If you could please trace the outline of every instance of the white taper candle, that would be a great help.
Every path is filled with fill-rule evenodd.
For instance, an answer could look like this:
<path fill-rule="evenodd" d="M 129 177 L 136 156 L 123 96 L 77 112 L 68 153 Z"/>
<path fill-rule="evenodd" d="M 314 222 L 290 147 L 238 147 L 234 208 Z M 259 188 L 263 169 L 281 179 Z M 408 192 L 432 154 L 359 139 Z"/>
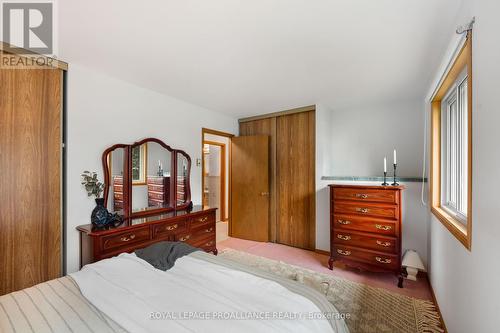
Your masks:
<path fill-rule="evenodd" d="M 392 163 L 397 164 L 397 158 L 396 149 L 394 149 L 393 160 L 395 161 Z"/>
<path fill-rule="evenodd" d="M 384 157 L 384 172 L 387 172 L 386 157 Z"/>

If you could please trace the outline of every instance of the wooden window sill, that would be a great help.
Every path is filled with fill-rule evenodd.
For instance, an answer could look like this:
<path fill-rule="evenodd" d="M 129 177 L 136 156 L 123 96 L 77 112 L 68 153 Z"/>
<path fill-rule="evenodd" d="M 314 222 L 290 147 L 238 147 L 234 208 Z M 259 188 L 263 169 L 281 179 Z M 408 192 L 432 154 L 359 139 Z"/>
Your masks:
<path fill-rule="evenodd" d="M 432 207 L 431 210 L 433 214 L 461 243 L 470 251 L 471 247 L 470 237 L 467 233 L 467 227 L 457 219 L 451 215 L 446 212 L 445 210 L 440 207 Z"/>

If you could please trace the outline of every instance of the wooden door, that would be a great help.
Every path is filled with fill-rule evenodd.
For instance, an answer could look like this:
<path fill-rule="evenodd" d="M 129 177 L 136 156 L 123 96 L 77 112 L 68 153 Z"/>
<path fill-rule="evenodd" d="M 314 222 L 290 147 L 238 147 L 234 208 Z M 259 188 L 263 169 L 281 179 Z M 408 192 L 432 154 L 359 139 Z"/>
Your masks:
<path fill-rule="evenodd" d="M 269 225 L 269 242 L 276 242 L 276 228 L 277 222 L 276 215 L 277 217 L 276 210 L 277 195 L 276 186 L 276 117 L 260 119 L 245 122 L 241 122 L 239 128 L 239 134 L 242 136 L 261 135 L 265 135 L 269 136 L 269 149 L 270 159 L 269 166 L 270 192 Z"/>
<path fill-rule="evenodd" d="M 231 191 L 232 213 L 232 229 L 231 236 L 239 238 L 257 241 L 268 241 L 269 229 L 269 136 L 244 136 L 231 138 Z"/>
<path fill-rule="evenodd" d="M 61 204 L 62 172 L 61 144 L 62 104 L 62 71 L 58 69 L 0 69 L 0 222 L 0 294 L 4 294 L 61 276 L 62 272 Z"/>
<path fill-rule="evenodd" d="M 315 249 L 315 118 L 315 111 L 310 111 L 286 115 L 277 117 L 276 141 L 277 145 L 277 184 L 278 188 L 277 203 L 277 243 L 308 249 Z"/>

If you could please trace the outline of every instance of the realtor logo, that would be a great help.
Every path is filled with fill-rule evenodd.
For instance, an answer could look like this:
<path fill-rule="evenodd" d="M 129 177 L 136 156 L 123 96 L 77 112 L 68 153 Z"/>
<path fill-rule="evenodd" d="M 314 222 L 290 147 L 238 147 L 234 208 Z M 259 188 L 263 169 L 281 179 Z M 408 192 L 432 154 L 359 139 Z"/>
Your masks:
<path fill-rule="evenodd" d="M 5 1 L 1 1 L 2 15 L 2 41 L 11 45 L 6 47 L 6 51 L 14 52 L 18 54 L 27 53 L 36 53 L 48 55 L 53 54 L 53 4 L 51 1 L 35 2 L 25 2 Z"/>

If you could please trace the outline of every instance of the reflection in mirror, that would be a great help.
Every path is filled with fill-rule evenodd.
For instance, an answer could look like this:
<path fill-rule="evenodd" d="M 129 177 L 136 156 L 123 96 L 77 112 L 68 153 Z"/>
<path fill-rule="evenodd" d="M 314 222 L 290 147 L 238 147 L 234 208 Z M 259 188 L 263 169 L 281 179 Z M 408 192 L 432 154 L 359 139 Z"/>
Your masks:
<path fill-rule="evenodd" d="M 186 204 L 188 199 L 187 197 L 188 191 L 187 185 L 188 173 L 188 161 L 186 157 L 180 153 L 177 153 L 177 178 L 176 201 L 176 205 L 179 206 Z"/>
<path fill-rule="evenodd" d="M 145 185 L 146 183 L 147 153 L 147 146 L 148 148 L 147 142 L 139 146 L 132 147 L 131 151 L 132 169 L 132 185 Z"/>
<path fill-rule="evenodd" d="M 160 208 L 169 207 L 170 193 L 171 152 L 156 142 L 146 142 L 139 146 L 132 147 L 132 176 L 133 180 L 132 187 L 132 212 L 136 212 L 150 210 Z"/>
<path fill-rule="evenodd" d="M 107 207 L 108 211 L 113 212 L 121 212 L 124 206 L 123 197 L 123 178 L 124 168 L 125 148 L 117 148 L 112 151 L 108 153 L 107 161 L 108 163 L 108 169 L 110 174 L 109 183 L 109 190 L 107 203 Z"/>

